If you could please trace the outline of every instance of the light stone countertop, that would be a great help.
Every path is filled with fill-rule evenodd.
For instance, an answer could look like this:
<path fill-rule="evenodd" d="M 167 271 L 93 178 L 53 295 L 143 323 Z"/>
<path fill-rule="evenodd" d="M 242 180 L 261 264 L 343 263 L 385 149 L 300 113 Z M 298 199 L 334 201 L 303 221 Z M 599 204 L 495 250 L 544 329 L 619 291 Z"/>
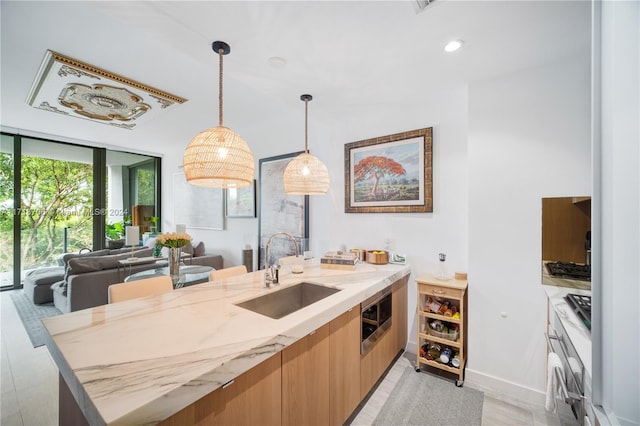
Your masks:
<path fill-rule="evenodd" d="M 410 265 L 382 265 L 360 264 L 355 271 L 321 269 L 317 259 L 305 261 L 303 274 L 288 274 L 281 276 L 281 285 L 264 288 L 264 271 L 179 289 L 172 292 L 79 311 L 42 320 L 48 333 L 46 344 L 62 375 L 90 424 L 154 424 L 170 416 L 236 377 L 410 273 Z M 336 287 L 342 290 L 305 308 L 276 320 L 233 305 L 302 281 Z"/>

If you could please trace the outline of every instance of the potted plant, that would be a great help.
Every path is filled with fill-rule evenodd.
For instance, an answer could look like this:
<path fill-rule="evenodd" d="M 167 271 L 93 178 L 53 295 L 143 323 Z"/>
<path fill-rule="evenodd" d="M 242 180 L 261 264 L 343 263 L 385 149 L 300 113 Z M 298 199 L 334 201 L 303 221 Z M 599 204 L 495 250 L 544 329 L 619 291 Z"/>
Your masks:
<path fill-rule="evenodd" d="M 155 235 L 158 230 L 158 223 L 159 217 L 157 216 L 151 216 L 149 220 L 151 221 L 153 225 L 150 227 L 150 231 L 152 235 Z"/>
<path fill-rule="evenodd" d="M 124 246 L 124 228 L 122 222 L 116 222 L 114 223 L 106 224 L 105 227 L 106 240 L 106 244 L 107 248 L 112 249 L 120 248 Z"/>
<path fill-rule="evenodd" d="M 131 216 L 124 216 L 122 221 L 118 222 L 110 223 L 105 225 L 106 245 L 108 249 L 115 249 L 122 248 L 125 243 L 124 239 L 126 226 L 131 225 Z"/>

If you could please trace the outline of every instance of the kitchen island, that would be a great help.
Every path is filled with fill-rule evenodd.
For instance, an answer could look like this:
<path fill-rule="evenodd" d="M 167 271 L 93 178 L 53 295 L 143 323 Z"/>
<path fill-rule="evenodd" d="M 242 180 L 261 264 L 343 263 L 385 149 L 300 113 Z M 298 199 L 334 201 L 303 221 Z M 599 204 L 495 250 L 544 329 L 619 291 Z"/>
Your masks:
<path fill-rule="evenodd" d="M 43 320 L 49 334 L 47 346 L 60 371 L 60 391 L 61 417 L 71 409 L 68 405 L 70 397 L 89 424 L 157 424 L 186 408 L 331 322 L 376 293 L 404 279 L 406 307 L 406 281 L 410 272 L 409 265 L 359 265 L 355 271 L 321 269 L 317 260 L 305 262 L 303 274 L 283 274 L 279 286 L 264 288 L 264 270 L 217 282 L 210 282 L 176 290 L 170 293 L 102 306 Z M 273 319 L 234 305 L 304 281 L 337 288 L 341 291 L 279 319 Z M 404 329 L 406 342 L 406 308 L 404 309 Z"/>

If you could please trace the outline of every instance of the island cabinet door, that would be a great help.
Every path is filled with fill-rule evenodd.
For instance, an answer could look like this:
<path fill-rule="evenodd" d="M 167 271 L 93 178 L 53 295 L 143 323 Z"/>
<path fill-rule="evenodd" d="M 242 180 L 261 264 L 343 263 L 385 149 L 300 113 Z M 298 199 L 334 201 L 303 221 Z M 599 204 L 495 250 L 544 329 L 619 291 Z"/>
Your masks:
<path fill-rule="evenodd" d="M 330 324 L 326 324 L 293 344 L 282 351 L 282 425 L 329 425 L 329 336 Z"/>
<path fill-rule="evenodd" d="M 360 400 L 360 307 L 356 306 L 330 323 L 330 393 L 330 425 L 343 425 L 358 405 Z"/>
<path fill-rule="evenodd" d="M 408 285 L 407 285 L 409 277 L 408 275 L 393 284 L 392 309 L 393 323 L 392 327 L 395 335 L 395 351 L 404 350 L 407 342 L 408 334 Z M 392 355 L 396 356 L 397 352 Z"/>
<path fill-rule="evenodd" d="M 231 382 L 207 395 L 159 424 L 164 426 L 171 425 L 179 426 L 190 425 L 281 425 L 281 353 L 279 352 L 238 377 Z"/>

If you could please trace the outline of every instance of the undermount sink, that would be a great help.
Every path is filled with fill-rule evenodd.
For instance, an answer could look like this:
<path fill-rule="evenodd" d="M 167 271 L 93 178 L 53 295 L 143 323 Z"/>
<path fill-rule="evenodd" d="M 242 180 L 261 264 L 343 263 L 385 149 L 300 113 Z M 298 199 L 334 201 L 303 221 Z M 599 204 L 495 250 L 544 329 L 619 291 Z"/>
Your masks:
<path fill-rule="evenodd" d="M 235 305 L 269 317 L 275 319 L 279 319 L 327 297 L 341 290 L 307 282 L 303 282 L 298 284 L 239 303 Z"/>

